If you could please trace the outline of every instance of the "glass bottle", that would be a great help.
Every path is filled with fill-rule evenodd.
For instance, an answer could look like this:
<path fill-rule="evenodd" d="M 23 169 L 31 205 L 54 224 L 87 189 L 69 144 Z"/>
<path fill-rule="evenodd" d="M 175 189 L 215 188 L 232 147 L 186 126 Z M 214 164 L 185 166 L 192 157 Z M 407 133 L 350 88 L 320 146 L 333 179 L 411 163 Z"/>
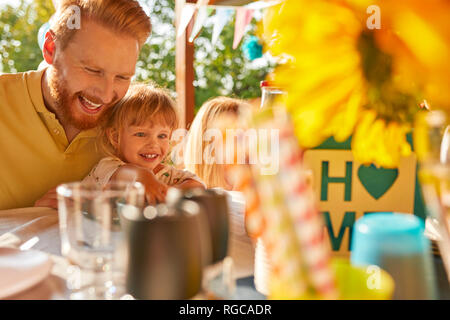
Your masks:
<path fill-rule="evenodd" d="M 263 108 L 272 105 L 272 104 L 276 98 L 281 96 L 285 94 L 285 93 L 281 88 L 274 86 L 268 81 L 261 81 L 260 83 L 260 87 L 262 92 L 261 101 L 261 106 L 259 107 Z"/>

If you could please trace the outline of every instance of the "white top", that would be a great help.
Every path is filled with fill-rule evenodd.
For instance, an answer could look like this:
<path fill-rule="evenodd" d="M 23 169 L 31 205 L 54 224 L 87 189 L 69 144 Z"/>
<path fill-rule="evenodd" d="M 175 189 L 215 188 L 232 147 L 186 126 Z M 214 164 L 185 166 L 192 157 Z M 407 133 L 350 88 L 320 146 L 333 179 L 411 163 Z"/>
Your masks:
<path fill-rule="evenodd" d="M 99 161 L 99 162 L 90 172 L 84 179 L 83 182 L 90 182 L 97 183 L 101 187 L 105 186 L 109 181 L 118 168 L 126 164 L 120 159 L 115 157 L 105 157 Z M 168 165 L 163 165 L 165 166 L 154 175 L 159 181 L 164 183 L 169 186 L 172 186 L 180 184 L 188 179 L 192 179 L 204 184 L 196 175 L 186 170 L 180 170 Z"/>
<path fill-rule="evenodd" d="M 248 276 L 253 275 L 254 269 L 254 245 L 252 239 L 247 234 L 245 228 L 245 209 L 246 203 L 243 193 L 236 191 L 226 191 L 227 195 L 230 215 L 229 221 L 230 225 L 229 230 L 228 255 L 232 257 L 235 269 L 235 278 L 247 277 Z"/>

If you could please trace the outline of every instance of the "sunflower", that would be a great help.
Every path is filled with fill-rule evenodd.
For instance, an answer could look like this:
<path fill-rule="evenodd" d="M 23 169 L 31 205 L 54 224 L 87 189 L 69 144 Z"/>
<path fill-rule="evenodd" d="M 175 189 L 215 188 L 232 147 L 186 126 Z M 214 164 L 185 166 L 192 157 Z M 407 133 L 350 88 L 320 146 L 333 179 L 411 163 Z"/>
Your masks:
<path fill-rule="evenodd" d="M 419 109 L 419 104 L 425 99 L 434 107 L 450 111 L 450 73 L 449 58 L 450 30 L 449 25 L 450 2 L 443 0 L 374 1 L 358 0 L 286 0 L 268 10 L 259 29 L 265 44 L 265 50 L 279 58 L 280 64 L 272 75 L 274 82 L 288 92 L 285 103 L 294 123 L 299 143 L 306 148 L 316 147 L 332 135 L 337 142 L 343 142 L 352 136 L 352 149 L 356 160 L 364 164 L 372 163 L 389 168 L 397 167 L 401 157 L 411 154 L 411 148 L 406 137 L 413 127 L 414 119 Z M 372 16 L 367 10 L 370 5 L 375 5 L 379 15 L 380 29 L 368 28 L 368 21 Z"/>

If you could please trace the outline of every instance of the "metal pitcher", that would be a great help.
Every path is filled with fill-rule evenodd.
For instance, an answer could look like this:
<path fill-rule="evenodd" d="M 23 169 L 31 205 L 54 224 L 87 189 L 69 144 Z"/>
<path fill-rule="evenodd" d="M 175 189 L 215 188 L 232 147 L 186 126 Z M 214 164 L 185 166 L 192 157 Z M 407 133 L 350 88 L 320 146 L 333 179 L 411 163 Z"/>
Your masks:
<path fill-rule="evenodd" d="M 200 207 L 193 201 L 184 201 L 169 205 L 148 206 L 143 211 L 135 207 L 122 208 L 120 214 L 121 224 L 126 236 L 127 247 L 126 287 L 129 294 L 138 299 L 189 299 L 196 295 L 201 289 L 202 273 L 206 257 L 210 257 L 209 249 L 206 245 L 209 240 L 209 234 L 204 232 L 209 228 L 200 212 Z"/>
<path fill-rule="evenodd" d="M 175 199 L 177 195 L 181 199 L 193 201 L 200 205 L 201 210 L 207 219 L 209 227 L 209 232 L 211 236 L 212 255 L 210 264 L 216 263 L 222 260 L 227 256 L 229 233 L 229 211 L 226 192 L 219 189 L 191 189 L 183 192 L 177 190 L 178 194 L 174 191 L 169 197 L 173 195 Z M 168 201 L 173 201 L 173 199 L 169 199 Z"/>

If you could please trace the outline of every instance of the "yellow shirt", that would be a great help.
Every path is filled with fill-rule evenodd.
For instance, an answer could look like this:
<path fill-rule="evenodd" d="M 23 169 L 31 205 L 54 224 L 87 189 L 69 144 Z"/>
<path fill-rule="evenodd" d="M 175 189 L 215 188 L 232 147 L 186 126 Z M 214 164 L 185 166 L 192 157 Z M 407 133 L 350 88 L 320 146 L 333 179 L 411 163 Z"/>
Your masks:
<path fill-rule="evenodd" d="M 47 110 L 44 104 L 41 87 L 41 79 L 44 74 L 44 70 L 13 74 L 0 74 L 0 210 L 21 207 L 33 206 L 34 202 L 43 196 L 47 191 L 61 183 L 82 180 L 102 157 L 95 144 L 97 130 L 93 129 L 84 131 L 78 134 L 73 141 L 69 144 L 63 128 L 53 113 Z"/>

